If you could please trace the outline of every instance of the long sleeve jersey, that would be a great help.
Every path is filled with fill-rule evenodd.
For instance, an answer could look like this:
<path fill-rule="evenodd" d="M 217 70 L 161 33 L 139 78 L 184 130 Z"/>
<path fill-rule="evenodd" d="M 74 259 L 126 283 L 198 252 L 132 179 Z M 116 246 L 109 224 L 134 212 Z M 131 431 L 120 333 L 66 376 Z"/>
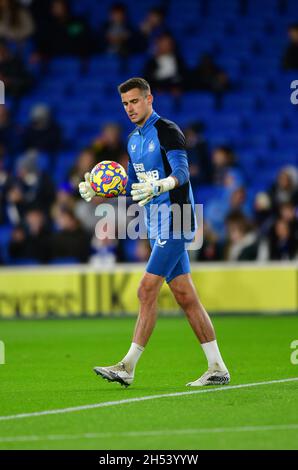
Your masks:
<path fill-rule="evenodd" d="M 129 154 L 127 194 L 129 194 L 133 183 L 138 182 L 137 173 L 145 173 L 150 177 L 157 180 L 172 176 L 177 178 L 179 185 L 172 190 L 153 198 L 146 206 L 146 222 L 149 238 L 166 237 L 171 233 L 182 234 L 182 227 L 185 236 L 190 239 L 196 228 L 194 200 L 190 182 L 186 149 L 185 138 L 179 127 L 173 122 L 161 117 L 154 111 L 142 127 L 138 127 L 129 135 L 127 149 Z"/>

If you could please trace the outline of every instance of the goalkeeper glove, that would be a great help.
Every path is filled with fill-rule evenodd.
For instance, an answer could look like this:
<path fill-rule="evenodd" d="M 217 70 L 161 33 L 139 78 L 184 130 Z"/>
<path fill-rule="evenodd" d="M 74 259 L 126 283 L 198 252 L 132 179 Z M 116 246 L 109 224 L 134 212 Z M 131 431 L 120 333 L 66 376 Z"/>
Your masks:
<path fill-rule="evenodd" d="M 80 182 L 79 185 L 79 191 L 81 196 L 86 202 L 90 202 L 95 195 L 96 195 L 95 191 L 91 188 L 90 181 L 90 174 L 88 171 L 84 176 L 85 180 L 84 182 Z"/>
<path fill-rule="evenodd" d="M 176 180 L 174 177 L 170 176 L 164 179 L 156 180 L 150 177 L 144 173 L 137 173 L 138 180 L 144 181 L 140 183 L 136 183 L 132 184 L 131 188 L 132 188 L 131 194 L 133 201 L 139 201 L 138 203 L 141 207 L 145 205 L 155 197 L 163 193 L 172 189 L 176 186 Z"/>

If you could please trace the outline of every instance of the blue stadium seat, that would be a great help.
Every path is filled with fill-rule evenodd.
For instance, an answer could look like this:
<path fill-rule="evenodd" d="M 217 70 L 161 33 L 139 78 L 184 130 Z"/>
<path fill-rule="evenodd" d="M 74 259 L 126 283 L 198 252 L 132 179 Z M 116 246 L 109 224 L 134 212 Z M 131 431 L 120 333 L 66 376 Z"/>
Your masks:
<path fill-rule="evenodd" d="M 256 101 L 254 97 L 250 95 L 244 93 L 240 93 L 236 94 L 229 93 L 224 96 L 223 103 L 223 109 L 226 113 L 227 111 L 242 112 L 251 112 L 255 110 L 256 108 Z"/>
<path fill-rule="evenodd" d="M 188 112 L 194 110 L 198 112 L 213 111 L 214 109 L 214 97 L 211 93 L 188 92 L 183 95 L 181 99 L 181 112 Z"/>
<path fill-rule="evenodd" d="M 89 64 L 89 76 L 95 76 L 102 74 L 105 76 L 111 74 L 117 74 L 120 69 L 120 65 L 118 57 L 114 54 L 101 54 L 103 55 L 94 56 L 90 59 Z"/>
<path fill-rule="evenodd" d="M 201 204 L 205 205 L 210 199 L 217 198 L 221 198 L 223 194 L 224 190 L 222 188 L 211 185 L 203 185 L 194 190 L 194 197 L 195 203 Z"/>
<path fill-rule="evenodd" d="M 2 225 L 0 228 L 0 253 L 4 263 L 7 264 L 9 261 L 8 245 L 11 238 L 12 228 L 10 225 Z"/>
<path fill-rule="evenodd" d="M 58 79 L 65 76 L 70 77 L 78 78 L 80 74 L 81 63 L 79 59 L 72 57 L 59 57 L 52 59 L 49 63 L 48 73 L 52 78 L 53 76 Z"/>
<path fill-rule="evenodd" d="M 247 125 L 247 129 L 251 132 L 255 132 L 259 133 L 260 131 L 266 133 L 271 133 L 272 130 L 281 130 L 283 126 L 283 117 L 279 114 L 275 114 L 260 113 L 252 115 Z"/>
<path fill-rule="evenodd" d="M 40 265 L 40 263 L 37 259 L 31 258 L 27 258 L 13 259 L 13 258 L 9 260 L 9 264 L 13 266 L 36 266 Z"/>
<path fill-rule="evenodd" d="M 80 262 L 81 261 L 77 258 L 73 257 L 60 257 L 53 259 L 50 263 L 50 264 L 55 265 L 70 265 L 79 264 Z"/>

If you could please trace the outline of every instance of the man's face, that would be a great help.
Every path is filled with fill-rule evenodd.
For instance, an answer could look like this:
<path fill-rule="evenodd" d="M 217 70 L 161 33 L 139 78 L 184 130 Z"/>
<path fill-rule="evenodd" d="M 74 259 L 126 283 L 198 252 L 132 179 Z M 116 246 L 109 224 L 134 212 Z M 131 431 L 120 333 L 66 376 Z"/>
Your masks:
<path fill-rule="evenodd" d="M 145 96 L 141 90 L 137 88 L 135 88 L 125 93 L 121 94 L 122 103 L 128 116 L 132 123 L 142 126 L 148 118 L 152 112 L 152 106 L 153 98 L 151 94 Z"/>
<path fill-rule="evenodd" d="M 212 160 L 213 164 L 217 167 L 223 167 L 226 165 L 227 161 L 226 153 L 221 149 L 215 149 L 212 156 Z"/>
<path fill-rule="evenodd" d="M 294 44 L 298 44 L 298 28 L 291 28 L 289 31 L 289 36 L 291 40 Z"/>
<path fill-rule="evenodd" d="M 157 41 L 157 45 L 156 43 L 157 49 L 157 55 L 163 55 L 172 54 L 174 50 L 174 46 L 173 42 L 171 38 L 167 36 L 161 36 Z"/>
<path fill-rule="evenodd" d="M 5 61 L 9 56 L 8 50 L 5 45 L 0 45 L 0 61 Z"/>

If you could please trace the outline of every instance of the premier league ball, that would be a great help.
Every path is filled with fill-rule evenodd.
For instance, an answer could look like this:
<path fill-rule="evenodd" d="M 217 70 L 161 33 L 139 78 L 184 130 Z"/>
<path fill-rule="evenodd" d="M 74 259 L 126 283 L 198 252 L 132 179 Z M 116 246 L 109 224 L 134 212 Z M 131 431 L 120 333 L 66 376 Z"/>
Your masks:
<path fill-rule="evenodd" d="M 99 163 L 92 169 L 90 177 L 90 184 L 96 195 L 107 198 L 116 197 L 120 194 L 124 192 L 127 182 L 128 178 L 125 170 L 119 163 L 112 161 L 103 161 Z"/>

